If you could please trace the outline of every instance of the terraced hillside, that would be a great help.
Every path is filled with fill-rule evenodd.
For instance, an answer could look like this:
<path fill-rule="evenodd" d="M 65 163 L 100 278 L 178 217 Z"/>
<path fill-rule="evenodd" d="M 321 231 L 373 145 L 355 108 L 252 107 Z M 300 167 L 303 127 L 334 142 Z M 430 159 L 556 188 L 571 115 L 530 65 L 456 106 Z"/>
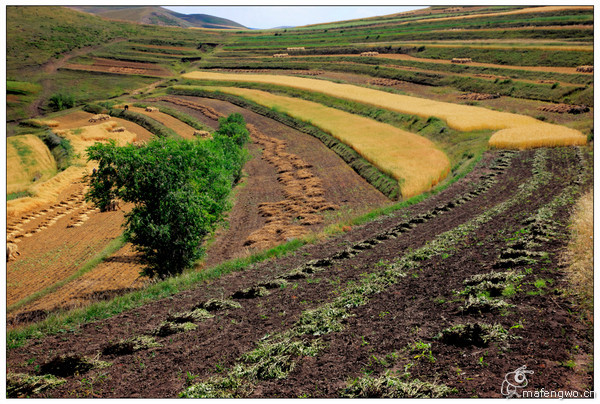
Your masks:
<path fill-rule="evenodd" d="M 506 397 L 506 375 L 527 369 L 527 386 L 517 386 L 517 393 L 547 391 L 587 393 L 593 390 L 593 297 L 586 297 L 567 275 L 572 210 L 579 198 L 593 190 L 593 7 L 437 6 L 394 15 L 293 28 L 230 31 L 141 25 L 105 19 L 60 7 L 9 7 L 7 11 L 7 146 L 7 175 L 11 193 L 7 202 L 7 397 L 189 398 Z M 242 115 L 249 133 L 248 158 L 228 200 L 230 208 L 223 223 L 201 243 L 206 253 L 181 275 L 158 281 L 144 276 L 139 252 L 123 239 L 123 224 L 136 205 L 120 202 L 103 212 L 85 197 L 94 166 L 85 149 L 95 142 L 133 143 L 138 150 L 157 137 L 195 144 L 217 138 L 220 121 L 234 113 Z M 127 9 L 129 17 L 153 11 Z M 582 264 L 584 273 L 594 273 L 589 264 Z"/>

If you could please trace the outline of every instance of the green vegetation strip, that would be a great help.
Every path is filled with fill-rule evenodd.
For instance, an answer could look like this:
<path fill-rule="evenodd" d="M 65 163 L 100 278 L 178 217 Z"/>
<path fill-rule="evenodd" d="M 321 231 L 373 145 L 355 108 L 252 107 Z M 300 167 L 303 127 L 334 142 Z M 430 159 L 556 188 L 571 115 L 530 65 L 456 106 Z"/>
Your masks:
<path fill-rule="evenodd" d="M 11 305 L 6 308 L 7 313 L 12 312 L 34 301 L 38 300 L 47 295 L 54 292 L 66 284 L 76 279 L 93 270 L 100 263 L 120 249 L 125 243 L 124 238 L 121 236 L 111 241 L 98 255 L 83 265 L 83 266 L 70 276 L 19 301 Z"/>

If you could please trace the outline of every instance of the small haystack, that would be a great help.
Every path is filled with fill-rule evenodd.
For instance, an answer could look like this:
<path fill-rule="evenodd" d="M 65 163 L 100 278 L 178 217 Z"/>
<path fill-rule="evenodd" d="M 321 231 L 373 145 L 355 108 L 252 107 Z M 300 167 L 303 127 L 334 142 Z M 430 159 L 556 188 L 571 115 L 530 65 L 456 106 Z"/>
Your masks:
<path fill-rule="evenodd" d="M 464 64 L 473 62 L 472 61 L 472 59 L 470 58 L 452 58 L 451 63 Z"/>
<path fill-rule="evenodd" d="M 582 113 L 589 112 L 589 107 L 582 105 L 557 104 L 556 104 L 555 105 L 551 105 L 538 107 L 538 110 L 545 111 L 545 112 L 562 113 L 578 114 Z"/>
<path fill-rule="evenodd" d="M 582 66 L 578 66 L 576 69 L 577 72 L 588 73 L 593 73 L 594 69 L 594 67 L 590 65 L 584 65 Z"/>

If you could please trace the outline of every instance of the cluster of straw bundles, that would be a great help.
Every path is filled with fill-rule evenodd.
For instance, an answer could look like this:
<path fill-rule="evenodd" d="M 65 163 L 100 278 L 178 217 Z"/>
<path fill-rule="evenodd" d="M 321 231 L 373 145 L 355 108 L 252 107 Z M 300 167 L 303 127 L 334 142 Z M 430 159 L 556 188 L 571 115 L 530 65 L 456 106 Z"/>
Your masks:
<path fill-rule="evenodd" d="M 557 104 L 556 105 L 542 106 L 537 109 L 545 112 L 564 113 L 578 114 L 581 113 L 589 112 L 589 106 L 581 105 Z"/>
<path fill-rule="evenodd" d="M 126 129 L 123 127 L 115 127 L 109 130 L 112 132 L 124 132 Z"/>
<path fill-rule="evenodd" d="M 157 112 L 159 111 L 158 108 L 154 107 L 147 106 L 145 109 L 146 112 Z"/>
<path fill-rule="evenodd" d="M 379 52 L 363 52 L 359 55 L 369 57 L 378 56 L 379 54 Z"/>
<path fill-rule="evenodd" d="M 459 96 L 458 95 L 458 99 L 473 100 L 482 100 L 495 99 L 500 97 L 500 94 L 494 94 L 474 93 L 470 93 L 466 94 L 463 94 Z"/>
<path fill-rule="evenodd" d="M 89 120 L 89 122 L 93 122 L 92 123 L 106 120 L 110 119 L 110 116 L 106 114 L 96 114 L 98 115 L 93 115 Z"/>
<path fill-rule="evenodd" d="M 196 137 L 200 137 L 205 138 L 210 137 L 210 132 L 206 131 L 194 131 L 193 135 Z"/>
<path fill-rule="evenodd" d="M 285 151 L 286 143 L 282 140 L 266 136 L 249 123 L 247 126 L 251 134 L 253 141 L 263 147 L 263 153 L 262 158 L 277 169 L 279 182 L 283 185 L 283 193 L 286 199 L 276 202 L 267 202 L 259 205 L 259 214 L 265 218 L 266 225 L 249 235 L 244 244 L 255 248 L 264 248 L 308 233 L 306 226 L 322 223 L 323 217 L 318 213 L 328 210 L 336 209 L 337 205 L 327 202 L 323 196 L 325 192 L 320 179 L 309 170 L 311 166 L 298 156 Z"/>
<path fill-rule="evenodd" d="M 289 47 L 288 46 L 287 51 L 304 51 L 305 49 L 305 47 Z"/>
<path fill-rule="evenodd" d="M 470 58 L 452 58 L 451 62 L 454 63 L 463 64 L 472 62 L 472 59 Z"/>
<path fill-rule="evenodd" d="M 594 68 L 593 67 L 593 66 L 588 65 L 584 65 L 582 66 L 578 66 L 576 69 L 577 72 L 589 73 L 593 73 Z"/>
<path fill-rule="evenodd" d="M 288 57 L 290 55 L 287 53 L 280 53 L 278 54 L 274 54 L 273 57 L 276 58 Z"/>
<path fill-rule="evenodd" d="M 378 86 L 387 86 L 389 87 L 401 84 L 402 82 L 403 81 L 393 79 L 385 78 L 378 78 L 370 80 L 369 80 L 368 84 Z"/>

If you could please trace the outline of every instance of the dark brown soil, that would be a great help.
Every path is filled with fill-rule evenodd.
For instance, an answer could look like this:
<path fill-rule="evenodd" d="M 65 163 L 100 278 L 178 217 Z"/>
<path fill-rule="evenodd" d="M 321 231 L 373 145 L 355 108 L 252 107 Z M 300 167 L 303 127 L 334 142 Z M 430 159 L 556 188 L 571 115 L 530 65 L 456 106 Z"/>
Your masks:
<path fill-rule="evenodd" d="M 571 184 L 581 183 L 580 189 L 590 186 L 591 161 L 573 148 L 548 149 L 545 168 L 551 175 L 547 184 L 474 230 L 460 235 L 453 250 L 424 259 L 412 274 L 370 297 L 366 304 L 348 310 L 353 315 L 342 322 L 342 330 L 325 333 L 319 337 L 306 336 L 307 340 L 319 338 L 326 344 L 316 356 L 294 357 L 295 367 L 281 380 L 256 380 L 247 385 L 246 397 L 340 397 L 348 382 L 367 374 L 377 378 L 389 370 L 410 373 L 410 378 L 445 384 L 457 390 L 450 397 L 502 397 L 500 389 L 506 374 L 524 365 L 535 373 L 528 375 L 530 390 L 593 390 L 593 370 L 587 367 L 592 349 L 592 337 L 575 313 L 571 300 L 561 292 L 566 287 L 559 254 L 565 246 L 568 205 L 557 209 L 550 222 L 557 233 L 539 232 L 529 219 Z M 395 260 L 522 193 L 520 186 L 532 179 L 535 150 L 515 153 L 487 152 L 475 170 L 446 190 L 417 204 L 322 242 L 306 246 L 289 256 L 255 265 L 193 289 L 103 321 L 77 326 L 73 330 L 36 340 L 7 352 L 8 371 L 31 374 L 64 356 L 96 358 L 113 365 L 64 377 L 67 383 L 33 396 L 40 397 L 176 397 L 189 385 L 226 374 L 236 364 L 242 363 L 241 355 L 254 349 L 263 335 L 281 333 L 293 327 L 303 311 L 320 307 L 336 298 L 348 285 L 380 270 L 382 262 Z M 466 298 L 456 292 L 465 289 L 464 279 L 498 270 L 501 254 L 521 235 L 528 232 L 540 236 L 535 251 L 548 253 L 547 257 L 524 264 L 516 263 L 510 267 L 525 274 L 515 294 L 504 297 L 510 308 L 500 312 L 471 313 L 460 309 Z M 192 309 L 212 298 L 232 298 L 242 307 L 212 311 L 213 318 L 195 322 L 197 329 L 155 338 L 162 346 L 133 350 L 133 343 L 118 351 L 114 344 L 123 339 L 148 335 L 173 314 Z M 499 324 L 507 330 L 508 340 L 471 344 L 466 340 L 456 346 L 434 337 L 448 326 L 479 322 Z M 313 260 L 322 270 L 302 277 L 290 277 L 286 288 L 269 289 L 266 296 L 253 297 L 248 288 L 259 291 L 259 285 Z M 417 341 L 431 344 L 432 362 L 404 349 Z M 543 278 L 548 286 L 539 290 L 532 282 Z M 344 251 L 352 251 L 354 255 L 345 259 Z M 388 364 L 378 361 L 388 355 Z"/>

